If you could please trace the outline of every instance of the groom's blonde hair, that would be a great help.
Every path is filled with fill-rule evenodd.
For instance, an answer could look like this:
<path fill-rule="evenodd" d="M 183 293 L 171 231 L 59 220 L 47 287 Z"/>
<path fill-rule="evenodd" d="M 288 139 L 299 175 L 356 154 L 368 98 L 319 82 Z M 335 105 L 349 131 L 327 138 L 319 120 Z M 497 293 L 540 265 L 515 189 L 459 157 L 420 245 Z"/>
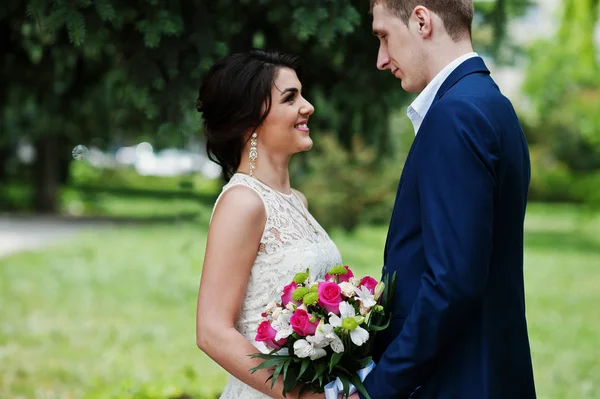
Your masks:
<path fill-rule="evenodd" d="M 374 5 L 382 5 L 393 15 L 399 18 L 404 24 L 408 26 L 408 22 L 414 8 L 420 5 L 425 7 L 439 16 L 443 23 L 447 33 L 455 41 L 459 41 L 463 39 L 471 37 L 471 33 L 474 9 L 472 0 L 371 0 L 370 10 L 372 12 Z"/>

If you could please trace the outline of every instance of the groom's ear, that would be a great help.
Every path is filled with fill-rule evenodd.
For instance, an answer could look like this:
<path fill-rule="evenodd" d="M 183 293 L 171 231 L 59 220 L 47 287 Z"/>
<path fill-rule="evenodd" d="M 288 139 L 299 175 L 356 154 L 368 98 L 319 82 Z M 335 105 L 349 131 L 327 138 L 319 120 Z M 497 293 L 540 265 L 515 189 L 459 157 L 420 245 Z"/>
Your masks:
<path fill-rule="evenodd" d="M 413 11 L 413 15 L 415 23 L 416 23 L 419 35 L 424 38 L 428 38 L 432 35 L 433 16 L 432 12 L 424 6 L 417 6 Z"/>

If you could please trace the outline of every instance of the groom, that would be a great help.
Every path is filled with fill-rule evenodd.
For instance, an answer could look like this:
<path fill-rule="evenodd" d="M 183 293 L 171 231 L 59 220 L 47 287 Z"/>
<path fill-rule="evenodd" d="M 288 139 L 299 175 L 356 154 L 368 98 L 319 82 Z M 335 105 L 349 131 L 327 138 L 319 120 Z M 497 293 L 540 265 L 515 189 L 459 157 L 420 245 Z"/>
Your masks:
<path fill-rule="evenodd" d="M 379 70 L 389 69 L 407 91 L 420 94 L 407 110 L 416 135 L 404 167 L 390 224 L 384 258 L 384 273 L 397 273 L 394 313 L 390 327 L 376 338 L 374 356 L 377 366 L 364 381 L 371 399 L 417 398 L 422 399 L 522 399 L 536 398 L 525 313 L 523 270 L 523 226 L 530 175 L 528 147 L 517 117 L 509 100 L 502 95 L 481 58 L 472 51 L 471 36 L 473 5 L 471 0 L 372 0 L 373 30 L 380 42 L 377 64 Z"/>

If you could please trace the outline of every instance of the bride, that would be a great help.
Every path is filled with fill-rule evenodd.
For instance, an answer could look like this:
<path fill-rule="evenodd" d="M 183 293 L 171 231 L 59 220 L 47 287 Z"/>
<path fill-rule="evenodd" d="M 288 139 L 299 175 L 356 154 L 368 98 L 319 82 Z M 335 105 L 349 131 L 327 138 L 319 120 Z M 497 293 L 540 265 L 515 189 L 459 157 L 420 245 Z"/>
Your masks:
<path fill-rule="evenodd" d="M 292 155 L 312 148 L 307 121 L 315 109 L 302 95 L 302 87 L 296 73 L 296 58 L 282 53 L 254 50 L 231 55 L 217 62 L 208 72 L 201 87 L 197 107 L 203 118 L 209 156 L 222 167 L 229 180 L 216 202 L 209 230 L 197 306 L 197 346 L 231 374 L 221 398 L 234 399 L 282 398 L 283 381 L 280 376 L 271 390 L 270 371 L 260 370 L 253 374 L 249 370 L 262 362 L 247 356 L 267 349 L 254 340 L 263 309 L 269 302 L 279 300 L 284 282 L 291 281 L 296 273 L 310 268 L 314 278 L 322 278 L 330 267 L 341 264 L 340 253 L 327 234 L 308 211 L 306 198 L 290 186 L 288 164 Z M 323 394 L 304 393 L 301 397 L 299 385 L 287 398 L 324 398 Z"/>

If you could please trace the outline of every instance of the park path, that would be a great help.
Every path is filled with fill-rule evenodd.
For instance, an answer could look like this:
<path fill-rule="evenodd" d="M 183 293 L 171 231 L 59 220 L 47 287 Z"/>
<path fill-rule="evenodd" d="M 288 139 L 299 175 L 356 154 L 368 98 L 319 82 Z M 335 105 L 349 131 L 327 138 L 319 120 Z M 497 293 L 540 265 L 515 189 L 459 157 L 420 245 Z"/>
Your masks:
<path fill-rule="evenodd" d="M 81 230 L 90 227 L 94 227 L 95 223 L 91 222 L 75 222 L 54 217 L 48 216 L 22 216 L 0 215 L 0 259 L 9 255 L 23 251 L 33 250 L 37 250 L 58 241 L 66 239 Z"/>

